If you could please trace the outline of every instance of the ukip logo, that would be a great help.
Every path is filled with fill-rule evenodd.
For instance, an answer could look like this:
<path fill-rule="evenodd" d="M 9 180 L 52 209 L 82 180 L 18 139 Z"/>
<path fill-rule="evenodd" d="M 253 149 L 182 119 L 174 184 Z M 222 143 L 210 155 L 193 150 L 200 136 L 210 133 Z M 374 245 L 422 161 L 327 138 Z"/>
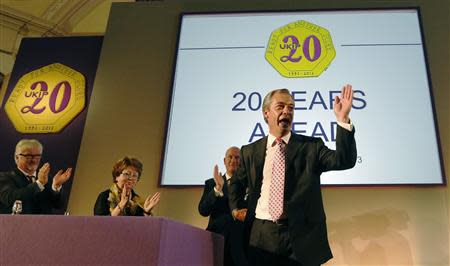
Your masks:
<path fill-rule="evenodd" d="M 302 20 L 293 22 L 275 30 L 272 32 L 265 55 L 266 60 L 284 77 L 291 78 L 317 77 L 321 75 L 327 68 L 333 60 L 336 54 L 330 33 L 326 29 L 314 24 Z"/>
<path fill-rule="evenodd" d="M 60 131 L 65 127 L 84 109 L 86 100 L 85 89 L 85 79 L 83 75 L 77 71 L 71 68 L 58 63 L 54 63 L 32 71 L 22 76 L 17 83 L 12 92 L 5 105 L 5 111 L 11 121 L 18 132 L 25 133 L 56 133 Z"/>

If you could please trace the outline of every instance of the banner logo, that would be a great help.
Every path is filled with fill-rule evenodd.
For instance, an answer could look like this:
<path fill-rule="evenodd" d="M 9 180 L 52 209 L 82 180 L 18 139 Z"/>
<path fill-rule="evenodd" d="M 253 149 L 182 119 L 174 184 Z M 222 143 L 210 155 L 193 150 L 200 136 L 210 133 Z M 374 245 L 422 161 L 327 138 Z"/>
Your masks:
<path fill-rule="evenodd" d="M 85 84 L 85 78 L 81 73 L 71 68 L 58 63 L 54 63 L 30 72 L 21 77 L 12 91 L 5 105 L 5 110 L 7 114 L 17 131 L 24 133 L 56 133 L 60 131 L 65 127 L 84 109 L 86 101 Z"/>
<path fill-rule="evenodd" d="M 265 55 L 266 60 L 283 76 L 289 78 L 318 77 L 328 67 L 335 57 L 335 51 L 330 33 L 326 29 L 314 24 L 301 20 L 286 25 L 272 32 Z"/>

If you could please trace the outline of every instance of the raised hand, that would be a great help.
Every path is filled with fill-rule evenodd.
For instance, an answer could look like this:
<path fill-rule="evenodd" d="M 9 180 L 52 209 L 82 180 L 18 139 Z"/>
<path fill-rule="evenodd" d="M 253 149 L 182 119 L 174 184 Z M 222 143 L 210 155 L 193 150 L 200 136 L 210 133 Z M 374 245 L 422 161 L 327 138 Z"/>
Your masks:
<path fill-rule="evenodd" d="M 223 186 L 224 184 L 224 180 L 222 176 L 222 173 L 218 171 L 218 166 L 216 165 L 215 164 L 213 172 L 214 180 L 216 185 L 215 187 L 217 191 L 222 191 Z"/>
<path fill-rule="evenodd" d="M 63 170 L 59 170 L 53 178 L 53 184 L 52 182 L 53 187 L 58 188 L 62 186 L 70 177 L 72 172 L 72 168 L 67 168 L 63 173 Z"/>
<path fill-rule="evenodd" d="M 46 185 L 48 181 L 48 176 L 50 169 L 50 165 L 49 163 L 45 163 L 39 170 L 37 176 L 38 180 L 42 185 Z"/>
<path fill-rule="evenodd" d="M 150 213 L 153 208 L 159 203 L 160 199 L 160 192 L 157 192 L 152 196 L 149 195 L 146 199 L 144 203 L 144 210 L 146 213 Z"/>
<path fill-rule="evenodd" d="M 335 97 L 333 109 L 337 119 L 337 121 L 345 123 L 350 123 L 349 114 L 352 107 L 353 95 L 352 85 L 347 84 L 342 89 L 340 97 L 337 96 Z"/>

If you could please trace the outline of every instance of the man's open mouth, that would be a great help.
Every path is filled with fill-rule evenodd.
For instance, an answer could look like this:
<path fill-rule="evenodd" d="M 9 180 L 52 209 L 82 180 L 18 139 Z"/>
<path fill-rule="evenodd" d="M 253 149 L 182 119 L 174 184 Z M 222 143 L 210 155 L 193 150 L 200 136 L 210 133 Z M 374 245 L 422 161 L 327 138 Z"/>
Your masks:
<path fill-rule="evenodd" d="M 283 118 L 279 120 L 279 124 L 283 126 L 289 126 L 291 121 L 290 119 L 286 117 L 287 118 Z"/>

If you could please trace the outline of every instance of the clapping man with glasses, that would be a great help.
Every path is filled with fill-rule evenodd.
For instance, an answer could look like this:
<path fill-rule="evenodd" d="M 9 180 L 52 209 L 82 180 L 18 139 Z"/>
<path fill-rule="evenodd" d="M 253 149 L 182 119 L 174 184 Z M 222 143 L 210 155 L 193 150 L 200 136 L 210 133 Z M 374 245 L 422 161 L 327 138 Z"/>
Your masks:
<path fill-rule="evenodd" d="M 18 200 L 22 202 L 22 214 L 52 214 L 52 208 L 58 208 L 61 204 L 61 200 L 60 191 L 63 184 L 71 177 L 72 168 L 69 168 L 64 171 L 60 169 L 53 178 L 50 186 L 48 176 L 51 168 L 48 162 L 38 169 L 42 157 L 43 147 L 39 141 L 34 139 L 22 139 L 17 143 L 15 151 L 15 161 L 17 168 L 11 171 L 0 173 L 0 214 L 11 214 L 13 204 Z"/>

